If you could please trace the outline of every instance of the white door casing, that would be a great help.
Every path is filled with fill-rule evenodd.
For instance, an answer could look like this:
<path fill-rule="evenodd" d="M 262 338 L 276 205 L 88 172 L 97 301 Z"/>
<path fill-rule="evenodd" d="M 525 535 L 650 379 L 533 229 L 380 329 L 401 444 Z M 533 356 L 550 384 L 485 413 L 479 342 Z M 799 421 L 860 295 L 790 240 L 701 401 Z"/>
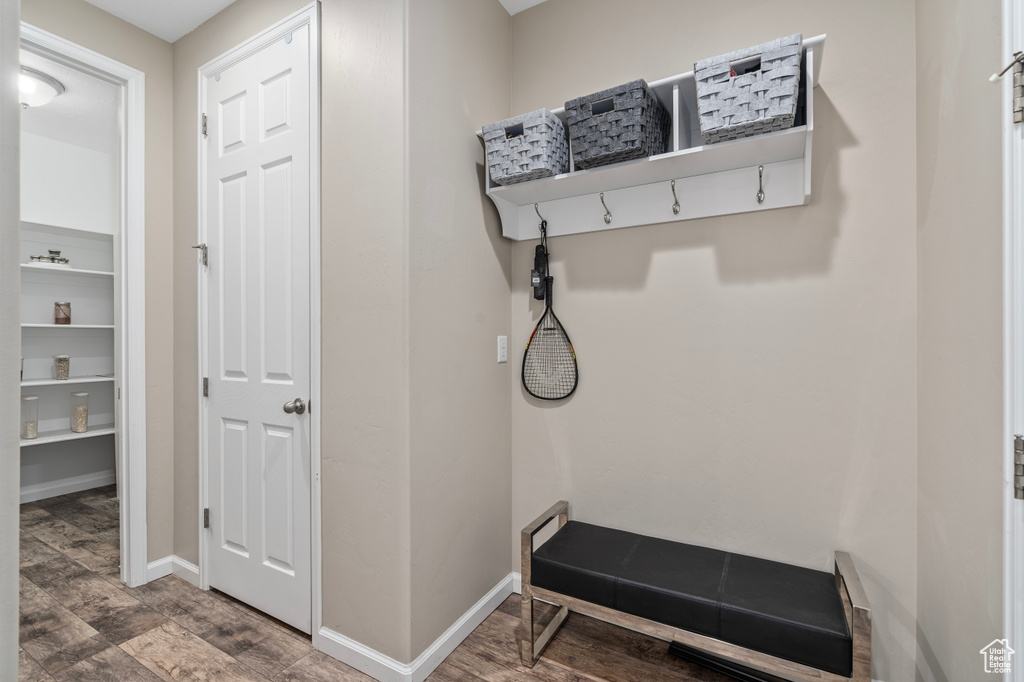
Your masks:
<path fill-rule="evenodd" d="M 1024 597 L 1024 502 L 1014 499 L 1014 434 L 1024 434 L 1024 124 L 1013 123 L 1013 76 L 1009 72 L 1002 82 L 1003 96 L 1001 115 L 1003 138 L 1004 380 L 1004 491 L 1003 544 L 1004 564 L 1003 579 L 1004 635 L 1019 653 L 1024 636 L 1024 609 L 1021 605 Z M 1002 0 L 1002 55 L 1007 61 L 1015 51 L 1024 49 L 1024 0 Z M 1005 681 L 1024 682 L 1024 666 L 1015 659 L 1010 671 L 1002 676 Z M 1002 62 L 992 69 L 1003 67 Z"/>
<path fill-rule="evenodd" d="M 206 340 L 204 347 L 209 387 L 205 418 L 206 472 L 210 528 L 206 531 L 205 582 L 307 633 L 312 630 L 311 541 L 312 424 L 309 413 L 286 413 L 282 406 L 297 398 L 311 402 L 310 240 L 311 236 L 310 73 L 311 26 L 306 23 L 215 72 L 201 71 L 201 101 L 205 101 L 208 137 L 201 142 L 205 175 L 201 187 L 209 265 L 205 272 Z"/>

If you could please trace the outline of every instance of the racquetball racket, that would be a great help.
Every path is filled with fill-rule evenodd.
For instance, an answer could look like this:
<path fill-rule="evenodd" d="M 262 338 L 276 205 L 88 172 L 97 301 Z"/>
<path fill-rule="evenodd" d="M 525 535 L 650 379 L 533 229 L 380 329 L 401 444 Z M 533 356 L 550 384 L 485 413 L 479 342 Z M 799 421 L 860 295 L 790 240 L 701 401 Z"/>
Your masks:
<path fill-rule="evenodd" d="M 553 276 L 544 276 L 545 294 L 545 309 L 527 344 L 522 365 L 522 380 L 524 388 L 534 397 L 545 400 L 557 400 L 566 398 L 574 392 L 578 383 L 578 367 L 574 349 L 568 336 L 552 309 L 552 290 Z M 543 246 L 546 255 L 546 235 L 542 229 Z"/>

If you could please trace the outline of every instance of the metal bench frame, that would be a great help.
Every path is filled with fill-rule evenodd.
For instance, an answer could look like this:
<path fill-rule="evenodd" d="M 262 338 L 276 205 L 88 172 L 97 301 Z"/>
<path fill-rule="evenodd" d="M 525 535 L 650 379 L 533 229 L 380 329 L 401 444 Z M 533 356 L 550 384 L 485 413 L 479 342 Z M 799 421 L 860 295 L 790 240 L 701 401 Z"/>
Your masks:
<path fill-rule="evenodd" d="M 861 582 L 851 558 L 847 552 L 835 551 L 835 580 L 844 604 L 847 622 L 853 639 L 853 676 L 846 677 L 736 645 L 714 638 L 666 625 L 534 586 L 531 582 L 531 568 L 534 535 L 557 516 L 559 529 L 569 520 L 569 503 L 561 500 L 522 530 L 522 619 L 519 635 L 519 644 L 522 663 L 531 669 L 571 611 L 643 633 L 668 642 L 676 642 L 769 674 L 797 682 L 871 682 L 871 610 Z M 534 638 L 534 599 L 560 606 L 554 618 L 538 636 Z"/>

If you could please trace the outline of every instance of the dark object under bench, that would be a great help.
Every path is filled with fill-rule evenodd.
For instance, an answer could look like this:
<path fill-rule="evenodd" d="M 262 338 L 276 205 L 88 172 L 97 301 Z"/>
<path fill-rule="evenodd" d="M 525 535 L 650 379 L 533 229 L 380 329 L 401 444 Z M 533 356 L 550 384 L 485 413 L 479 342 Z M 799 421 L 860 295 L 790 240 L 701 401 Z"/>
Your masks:
<path fill-rule="evenodd" d="M 801 680 L 870 682 L 870 608 L 848 553 L 836 552 L 834 574 L 568 520 L 568 503 L 562 500 L 522 531 L 522 623 L 520 637 L 521 658 L 526 666 L 533 665 L 570 610 L 687 646 L 786 679 Z M 533 599 L 547 601 L 563 607 L 535 642 L 533 636 Z M 533 534 L 557 516 L 560 530 L 543 545 L 533 552 Z"/>

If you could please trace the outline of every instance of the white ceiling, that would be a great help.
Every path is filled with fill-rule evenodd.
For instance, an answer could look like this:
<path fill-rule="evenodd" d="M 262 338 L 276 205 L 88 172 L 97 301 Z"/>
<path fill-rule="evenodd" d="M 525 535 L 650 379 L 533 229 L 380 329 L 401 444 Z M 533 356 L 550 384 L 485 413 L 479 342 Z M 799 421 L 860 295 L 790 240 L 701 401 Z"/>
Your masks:
<path fill-rule="evenodd" d="M 500 0 L 501 3 L 511 16 L 520 12 L 542 3 L 546 0 Z"/>
<path fill-rule="evenodd" d="M 91 4 L 132 24 L 170 43 L 174 42 L 220 12 L 236 0 L 85 0 Z"/>
<path fill-rule="evenodd" d="M 22 110 L 21 127 L 24 132 L 35 134 L 109 154 L 116 154 L 118 149 L 118 90 L 116 86 L 68 66 L 57 63 L 39 55 L 22 50 L 20 55 L 21 64 L 50 76 L 61 82 L 67 90 L 42 107 L 32 107 Z"/>
<path fill-rule="evenodd" d="M 174 42 L 220 12 L 236 0 L 85 0 L 89 3 L 146 31 L 170 43 Z M 546 0 L 499 0 L 511 16 L 541 3 Z"/>

